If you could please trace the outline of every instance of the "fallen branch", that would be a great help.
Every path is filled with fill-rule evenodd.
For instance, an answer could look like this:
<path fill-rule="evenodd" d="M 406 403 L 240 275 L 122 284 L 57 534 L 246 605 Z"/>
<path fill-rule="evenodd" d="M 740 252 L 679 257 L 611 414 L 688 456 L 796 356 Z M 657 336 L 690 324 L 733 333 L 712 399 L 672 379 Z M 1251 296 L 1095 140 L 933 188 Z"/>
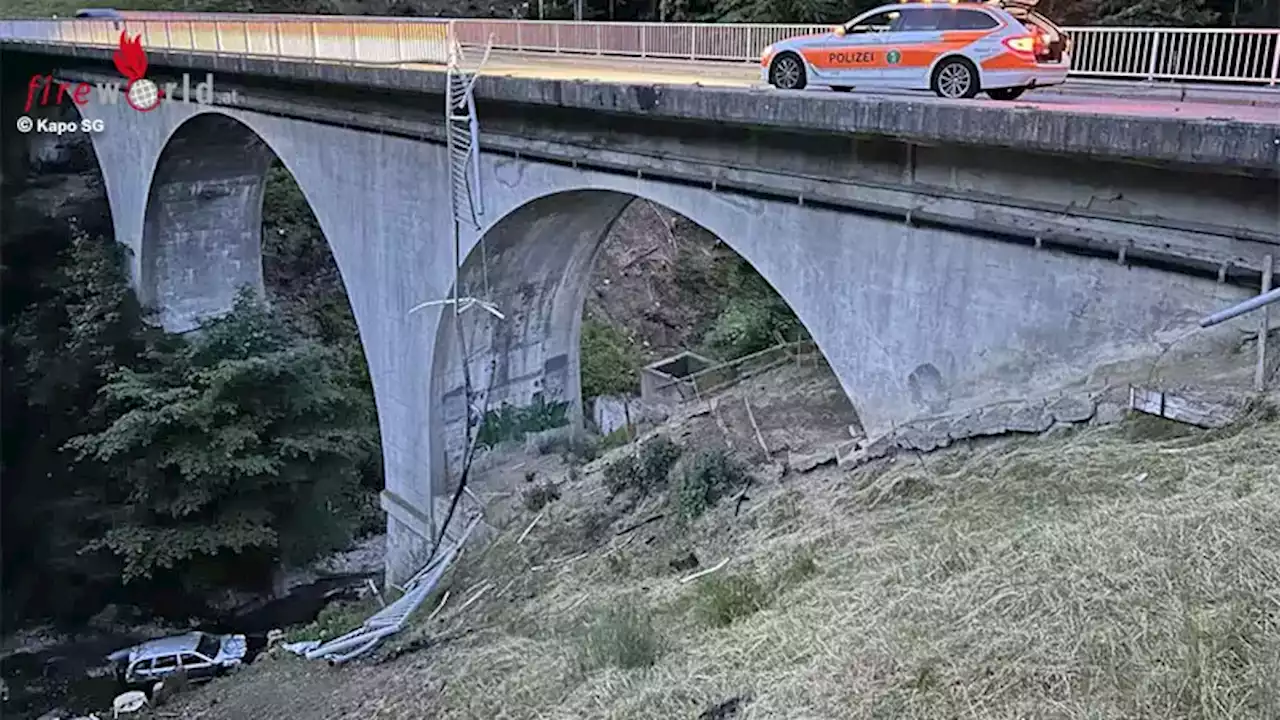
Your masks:
<path fill-rule="evenodd" d="M 516 542 L 516 544 L 521 544 L 535 526 L 542 518 L 546 511 L 545 510 L 535 517 L 535 518 L 519 537 Z"/>
<path fill-rule="evenodd" d="M 751 425 L 754 431 L 756 439 L 764 452 L 767 459 L 771 459 L 771 453 L 763 437 L 755 418 L 749 401 L 745 395 L 742 398 Z"/>
<path fill-rule="evenodd" d="M 460 613 L 480 598 L 485 592 L 493 587 L 491 584 L 486 584 L 483 588 L 474 595 L 460 607 L 456 613 Z"/>
<path fill-rule="evenodd" d="M 665 517 L 665 513 L 660 513 L 620 530 L 616 534 L 617 537 L 634 531 L 642 527 Z"/>
<path fill-rule="evenodd" d="M 426 619 L 426 623 L 432 620 L 441 612 L 450 596 L 450 591 L 446 591 L 437 607 L 432 611 Z"/>
<path fill-rule="evenodd" d="M 709 574 L 713 573 L 721 569 L 727 565 L 730 558 L 726 558 L 715 566 L 698 572 L 681 579 L 679 582 L 683 583 L 687 583 Z"/>

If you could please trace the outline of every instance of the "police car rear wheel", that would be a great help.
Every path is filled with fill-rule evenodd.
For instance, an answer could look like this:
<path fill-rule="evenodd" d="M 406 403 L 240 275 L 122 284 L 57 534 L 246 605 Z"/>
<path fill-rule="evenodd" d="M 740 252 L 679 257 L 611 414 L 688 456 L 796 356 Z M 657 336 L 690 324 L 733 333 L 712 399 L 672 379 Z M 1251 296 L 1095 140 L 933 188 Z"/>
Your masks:
<path fill-rule="evenodd" d="M 970 63 L 960 58 L 950 58 L 942 62 L 935 70 L 932 83 L 934 92 L 941 97 L 956 99 L 966 99 L 974 97 L 979 91 L 977 74 Z"/>
<path fill-rule="evenodd" d="M 771 83 L 779 89 L 794 90 L 803 89 L 807 83 L 806 72 L 803 64 L 798 57 L 793 54 L 788 53 L 781 55 L 775 59 L 771 68 Z"/>
<path fill-rule="evenodd" d="M 992 99 L 1000 101 L 1011 101 L 1017 99 L 1025 92 L 1026 88 L 1019 87 L 1013 88 L 1003 88 L 988 90 L 987 93 Z"/>

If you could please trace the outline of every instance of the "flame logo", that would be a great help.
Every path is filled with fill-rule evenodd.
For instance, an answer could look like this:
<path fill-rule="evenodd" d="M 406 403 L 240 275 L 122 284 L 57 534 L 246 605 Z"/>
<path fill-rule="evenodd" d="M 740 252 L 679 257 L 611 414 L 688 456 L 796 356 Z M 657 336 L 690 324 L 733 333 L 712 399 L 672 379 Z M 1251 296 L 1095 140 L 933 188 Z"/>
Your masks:
<path fill-rule="evenodd" d="M 113 55 L 113 61 L 119 72 L 132 82 L 145 76 L 148 63 L 146 55 L 141 45 L 140 34 L 130 41 L 126 32 L 122 31 L 119 40 L 119 48 Z"/>
<path fill-rule="evenodd" d="M 141 44 L 141 35 L 136 36 L 131 40 L 127 37 L 127 32 L 122 30 L 119 41 L 119 49 L 113 53 L 113 61 L 119 72 L 128 79 L 125 89 L 125 98 L 129 105 L 140 112 L 148 112 L 157 108 L 164 93 L 155 83 L 144 77 L 149 63 Z"/>

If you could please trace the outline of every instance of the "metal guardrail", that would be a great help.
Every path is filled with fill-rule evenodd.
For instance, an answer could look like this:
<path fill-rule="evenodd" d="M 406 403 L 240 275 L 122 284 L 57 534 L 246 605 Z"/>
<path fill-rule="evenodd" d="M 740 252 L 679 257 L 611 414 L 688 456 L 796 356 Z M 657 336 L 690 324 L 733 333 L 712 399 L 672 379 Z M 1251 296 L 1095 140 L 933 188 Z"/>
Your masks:
<path fill-rule="evenodd" d="M 756 62 L 763 47 L 788 37 L 828 31 L 825 25 L 702 24 L 501 20 L 464 20 L 335 16 L 122 12 L 123 20 L 0 20 L 0 36 L 81 45 L 115 46 L 121 30 L 143 37 L 144 47 L 204 52 L 292 58 L 339 63 L 447 63 L 448 40 L 502 50 L 688 60 Z M 1203 81 L 1276 86 L 1280 80 L 1280 29 L 1227 29 L 1064 27 L 1073 42 L 1072 77 L 1148 80 Z"/>

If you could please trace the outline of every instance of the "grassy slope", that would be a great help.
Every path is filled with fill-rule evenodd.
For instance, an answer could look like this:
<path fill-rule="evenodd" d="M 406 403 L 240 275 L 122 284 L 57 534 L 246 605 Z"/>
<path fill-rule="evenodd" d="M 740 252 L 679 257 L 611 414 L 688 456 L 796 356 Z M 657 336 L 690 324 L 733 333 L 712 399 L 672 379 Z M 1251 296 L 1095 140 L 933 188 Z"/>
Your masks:
<path fill-rule="evenodd" d="M 734 696 L 750 696 L 743 718 L 1064 718 L 1237 719 L 1280 716 L 1280 420 L 1256 421 L 1234 432 L 1185 431 L 1140 419 L 1118 427 L 1080 430 L 1042 439 L 1001 440 L 847 474 L 829 468 L 755 488 L 737 518 L 730 503 L 685 527 L 664 521 L 619 538 L 613 531 L 654 511 L 654 499 L 624 515 L 618 501 L 607 503 L 593 467 L 562 487 L 561 497 L 524 541 L 516 542 L 534 513 L 514 521 L 483 556 L 472 556 L 453 580 L 452 597 L 442 615 L 407 632 L 399 641 L 451 638 L 385 664 L 332 669 L 287 657 L 267 659 L 237 678 L 189 698 L 185 710 L 205 718 L 629 718 L 660 720 L 688 717 Z M 730 557 L 728 568 L 685 585 L 667 563 L 690 549 L 709 567 Z M 589 662 L 601 650 L 618 655 L 614 665 Z M 490 589 L 465 611 L 456 608 L 487 584 Z M 707 619 L 747 613 L 726 627 Z"/>

